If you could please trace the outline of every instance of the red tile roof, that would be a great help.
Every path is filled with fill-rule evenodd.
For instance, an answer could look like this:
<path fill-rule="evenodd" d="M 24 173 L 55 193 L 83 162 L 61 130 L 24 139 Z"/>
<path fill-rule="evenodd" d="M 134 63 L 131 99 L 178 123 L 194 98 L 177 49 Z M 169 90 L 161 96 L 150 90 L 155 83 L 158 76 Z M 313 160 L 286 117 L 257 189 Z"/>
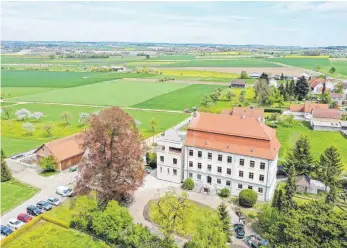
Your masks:
<path fill-rule="evenodd" d="M 231 115 L 235 116 L 239 116 L 240 117 L 244 115 L 247 117 L 252 117 L 256 118 L 261 117 L 259 118 L 264 118 L 264 109 L 260 108 L 256 108 L 238 107 L 233 107 Z"/>
<path fill-rule="evenodd" d="M 318 78 L 312 78 L 309 82 L 310 87 L 313 88 L 314 88 L 321 83 L 327 82 L 326 81 L 326 79 Z"/>
<path fill-rule="evenodd" d="M 187 130 L 187 137 L 185 143 L 186 146 L 197 147 L 219 151 L 227 152 L 272 160 L 276 158 L 280 147 L 280 144 L 276 136 L 276 131 L 254 118 L 243 118 L 238 116 L 222 115 L 206 113 L 198 113 L 198 115 L 191 120 Z"/>
<path fill-rule="evenodd" d="M 317 103 L 305 102 L 305 104 L 291 104 L 290 107 L 290 111 L 293 112 L 301 112 L 310 113 L 315 109 L 329 109 L 329 104 L 321 104 Z"/>
<path fill-rule="evenodd" d="M 315 118 L 320 118 L 337 119 L 341 119 L 341 114 L 340 110 L 334 109 L 314 109 L 312 113 L 312 116 Z"/>

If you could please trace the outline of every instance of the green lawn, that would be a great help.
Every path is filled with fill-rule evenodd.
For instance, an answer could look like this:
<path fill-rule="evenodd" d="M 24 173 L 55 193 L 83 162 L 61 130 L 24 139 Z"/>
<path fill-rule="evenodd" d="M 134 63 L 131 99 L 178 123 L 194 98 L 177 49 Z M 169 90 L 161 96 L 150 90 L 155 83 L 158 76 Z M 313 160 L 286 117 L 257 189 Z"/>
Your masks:
<path fill-rule="evenodd" d="M 200 101 L 204 94 L 208 94 L 212 92 L 218 88 L 222 89 L 226 87 L 215 85 L 191 85 L 191 86 L 158 96 L 143 102 L 137 104 L 132 106 L 138 108 L 158 109 L 177 110 L 183 110 L 187 108 L 191 109 L 192 107 L 200 105 Z"/>
<path fill-rule="evenodd" d="M 347 59 L 343 60 L 330 60 L 331 64 L 336 68 L 336 73 L 337 73 L 347 76 Z"/>
<path fill-rule="evenodd" d="M 2 87 L 37 87 L 60 88 L 74 87 L 78 86 L 91 84 L 117 79 L 123 78 L 142 77 L 150 77 L 153 75 L 149 74 L 126 73 L 108 72 L 103 73 L 101 72 L 69 72 L 47 71 L 23 70 L 12 71 L 10 70 L 3 70 L 1 74 Z"/>
<path fill-rule="evenodd" d="M 33 196 L 40 190 L 19 182 L 15 180 L 11 180 L 6 182 L 1 182 L 1 215 L 6 212 L 10 210 L 24 201 L 31 198 Z"/>
<path fill-rule="evenodd" d="M 161 67 L 281 67 L 280 65 L 274 64 L 270 62 L 261 60 L 259 59 L 244 59 L 236 58 L 238 59 L 217 60 L 205 60 L 199 59 L 187 61 L 178 62 L 173 64 L 162 65 Z"/>
<path fill-rule="evenodd" d="M 71 229 L 66 229 L 54 224 L 47 222 L 42 221 L 36 224 L 27 231 L 3 247 L 8 248 L 27 248 L 40 247 L 73 248 L 87 247 L 90 248 L 104 248 L 109 247 L 103 242 L 95 240 L 94 238 L 78 231 Z"/>
<path fill-rule="evenodd" d="M 1 140 L 1 146 L 7 156 L 9 156 L 20 153 L 21 152 L 30 150 L 38 147 L 43 144 L 42 140 L 29 139 L 17 138 L 13 138 L 4 136 L 4 133 L 2 133 Z"/>
<path fill-rule="evenodd" d="M 7 99 L 20 96 L 32 94 L 45 92 L 56 89 L 57 88 L 39 87 L 2 87 L 1 90 L 1 95 L 3 99 Z"/>
<path fill-rule="evenodd" d="M 70 210 L 71 199 L 67 199 L 59 206 L 55 207 L 50 211 L 45 212 L 44 215 L 69 223 L 71 222 L 73 212 L 71 208 Z"/>
<path fill-rule="evenodd" d="M 57 103 L 66 103 L 94 105 L 108 105 L 127 106 L 131 106 L 157 96 L 182 88 L 189 86 L 189 84 L 161 83 L 138 82 L 125 80 L 118 80 L 116 81 L 111 81 L 70 88 L 60 89 L 43 93 L 28 95 L 20 97 L 14 99 L 18 101 L 54 102 Z"/>
<path fill-rule="evenodd" d="M 344 166 L 344 170 L 347 171 L 347 139 L 339 132 L 334 132 L 314 131 L 309 128 L 309 122 L 297 122 L 290 127 L 280 126 L 276 129 L 277 131 L 277 136 L 281 144 L 279 156 L 280 161 L 286 157 L 286 152 L 290 149 L 301 134 L 309 137 L 311 148 L 312 153 L 315 159 L 319 158 L 320 154 L 322 154 L 326 148 L 332 145 L 336 146 L 339 152 Z"/>

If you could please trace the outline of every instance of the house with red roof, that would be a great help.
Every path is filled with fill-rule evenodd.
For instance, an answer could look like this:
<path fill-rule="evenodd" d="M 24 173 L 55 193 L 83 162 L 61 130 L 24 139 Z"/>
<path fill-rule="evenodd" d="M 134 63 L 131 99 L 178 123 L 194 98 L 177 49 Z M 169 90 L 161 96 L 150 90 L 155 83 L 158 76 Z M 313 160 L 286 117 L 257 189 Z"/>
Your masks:
<path fill-rule="evenodd" d="M 309 82 L 310 87 L 313 94 L 322 94 L 322 90 L 324 86 L 324 82 L 325 84 L 326 90 L 331 92 L 334 90 L 334 86 L 332 82 L 332 81 L 326 79 L 320 78 L 312 78 Z"/>
<path fill-rule="evenodd" d="M 341 120 L 342 114 L 340 110 L 338 109 L 314 109 L 312 112 L 312 118 L 310 122 L 311 126 L 313 130 L 324 131 L 336 131 L 347 130 L 347 121 L 343 121 Z"/>

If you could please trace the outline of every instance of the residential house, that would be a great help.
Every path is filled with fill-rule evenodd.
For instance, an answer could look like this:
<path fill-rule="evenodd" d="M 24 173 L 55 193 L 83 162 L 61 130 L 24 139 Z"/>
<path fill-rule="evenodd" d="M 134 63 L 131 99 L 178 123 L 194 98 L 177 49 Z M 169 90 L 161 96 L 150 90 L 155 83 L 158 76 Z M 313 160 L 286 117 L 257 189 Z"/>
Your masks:
<path fill-rule="evenodd" d="M 303 103 L 305 104 L 291 104 L 290 107 L 289 111 L 285 111 L 284 113 L 285 115 L 289 115 L 293 114 L 296 120 L 310 120 L 312 116 L 312 111 L 315 109 L 329 109 L 329 104 L 323 104 L 308 102 Z"/>
<path fill-rule="evenodd" d="M 331 92 L 334 90 L 334 86 L 332 82 L 322 78 L 312 78 L 309 82 L 310 87 L 313 94 L 322 94 L 322 90 L 324 86 L 323 86 L 325 82 L 325 85 L 326 91 L 330 91 Z"/>
<path fill-rule="evenodd" d="M 346 128 L 347 128 L 347 121 L 341 121 L 341 111 L 337 109 L 314 109 L 312 112 L 312 117 L 310 123 L 313 130 L 326 131 L 340 131 Z"/>
<path fill-rule="evenodd" d="M 309 73 L 305 72 L 301 74 L 300 77 L 303 77 L 301 76 L 305 77 L 306 80 L 309 80 L 311 76 Z"/>
<path fill-rule="evenodd" d="M 331 93 L 330 96 L 332 102 L 337 102 L 338 105 L 342 105 L 342 104 L 345 99 L 344 93 Z"/>
<path fill-rule="evenodd" d="M 233 109 L 231 110 L 222 110 L 221 114 L 243 117 L 256 118 L 262 121 L 263 122 L 265 121 L 264 114 L 264 110 L 263 108 L 245 107 L 233 107 Z"/>
<path fill-rule="evenodd" d="M 57 164 L 56 170 L 62 171 L 71 167 L 78 164 L 81 160 L 83 156 L 85 151 L 82 146 L 83 140 L 83 134 L 77 134 L 58 139 L 48 142 L 39 147 L 35 152 L 38 161 L 45 157 L 52 156 Z"/>
<path fill-rule="evenodd" d="M 322 191 L 326 191 L 328 189 L 325 185 L 325 184 L 320 181 L 311 179 L 310 177 L 304 174 L 305 175 L 300 175 L 296 177 L 296 180 L 297 192 L 304 193 L 318 194 L 318 193 Z"/>
<path fill-rule="evenodd" d="M 256 72 L 257 73 L 252 73 L 248 74 L 248 77 L 251 78 L 255 79 L 260 78 L 260 77 L 262 73 Z"/>
<path fill-rule="evenodd" d="M 258 193 L 258 200 L 266 201 L 270 201 L 275 190 L 278 154 L 280 148 L 280 144 L 276 136 L 276 130 L 269 127 L 262 122 L 255 118 L 244 116 L 224 114 L 197 113 L 190 122 L 188 126 L 186 135 L 184 139 L 180 136 L 176 135 L 158 138 L 157 167 L 158 178 L 169 181 L 176 182 L 182 182 L 187 178 L 192 178 L 195 183 L 195 191 L 204 192 L 216 193 L 223 188 L 228 188 L 231 192 L 231 194 L 237 196 L 241 190 L 247 188 L 252 189 Z"/>
<path fill-rule="evenodd" d="M 276 80 L 272 78 L 269 80 L 269 85 L 274 87 L 277 88 L 278 88 L 278 84 Z"/>
<path fill-rule="evenodd" d="M 242 79 L 236 79 L 232 80 L 229 86 L 229 88 L 245 88 L 246 82 L 246 80 Z"/>

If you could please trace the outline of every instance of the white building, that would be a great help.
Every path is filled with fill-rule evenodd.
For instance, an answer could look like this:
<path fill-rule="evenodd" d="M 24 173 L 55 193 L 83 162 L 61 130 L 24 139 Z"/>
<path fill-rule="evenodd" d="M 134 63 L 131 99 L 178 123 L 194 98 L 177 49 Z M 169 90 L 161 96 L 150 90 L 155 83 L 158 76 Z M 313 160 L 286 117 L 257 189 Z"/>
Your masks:
<path fill-rule="evenodd" d="M 232 194 L 237 196 L 242 189 L 250 188 L 258 193 L 258 200 L 267 201 L 271 200 L 275 189 L 278 153 L 280 146 L 275 130 L 267 126 L 255 117 L 224 115 L 205 113 L 198 113 L 196 117 L 193 117 L 188 126 L 186 139 L 179 140 L 185 136 L 164 135 L 157 141 L 158 147 L 157 155 L 158 159 L 158 163 L 157 174 L 159 179 L 175 182 L 181 182 L 190 176 L 195 182 L 195 190 L 200 191 L 218 192 L 221 188 L 228 188 Z"/>

